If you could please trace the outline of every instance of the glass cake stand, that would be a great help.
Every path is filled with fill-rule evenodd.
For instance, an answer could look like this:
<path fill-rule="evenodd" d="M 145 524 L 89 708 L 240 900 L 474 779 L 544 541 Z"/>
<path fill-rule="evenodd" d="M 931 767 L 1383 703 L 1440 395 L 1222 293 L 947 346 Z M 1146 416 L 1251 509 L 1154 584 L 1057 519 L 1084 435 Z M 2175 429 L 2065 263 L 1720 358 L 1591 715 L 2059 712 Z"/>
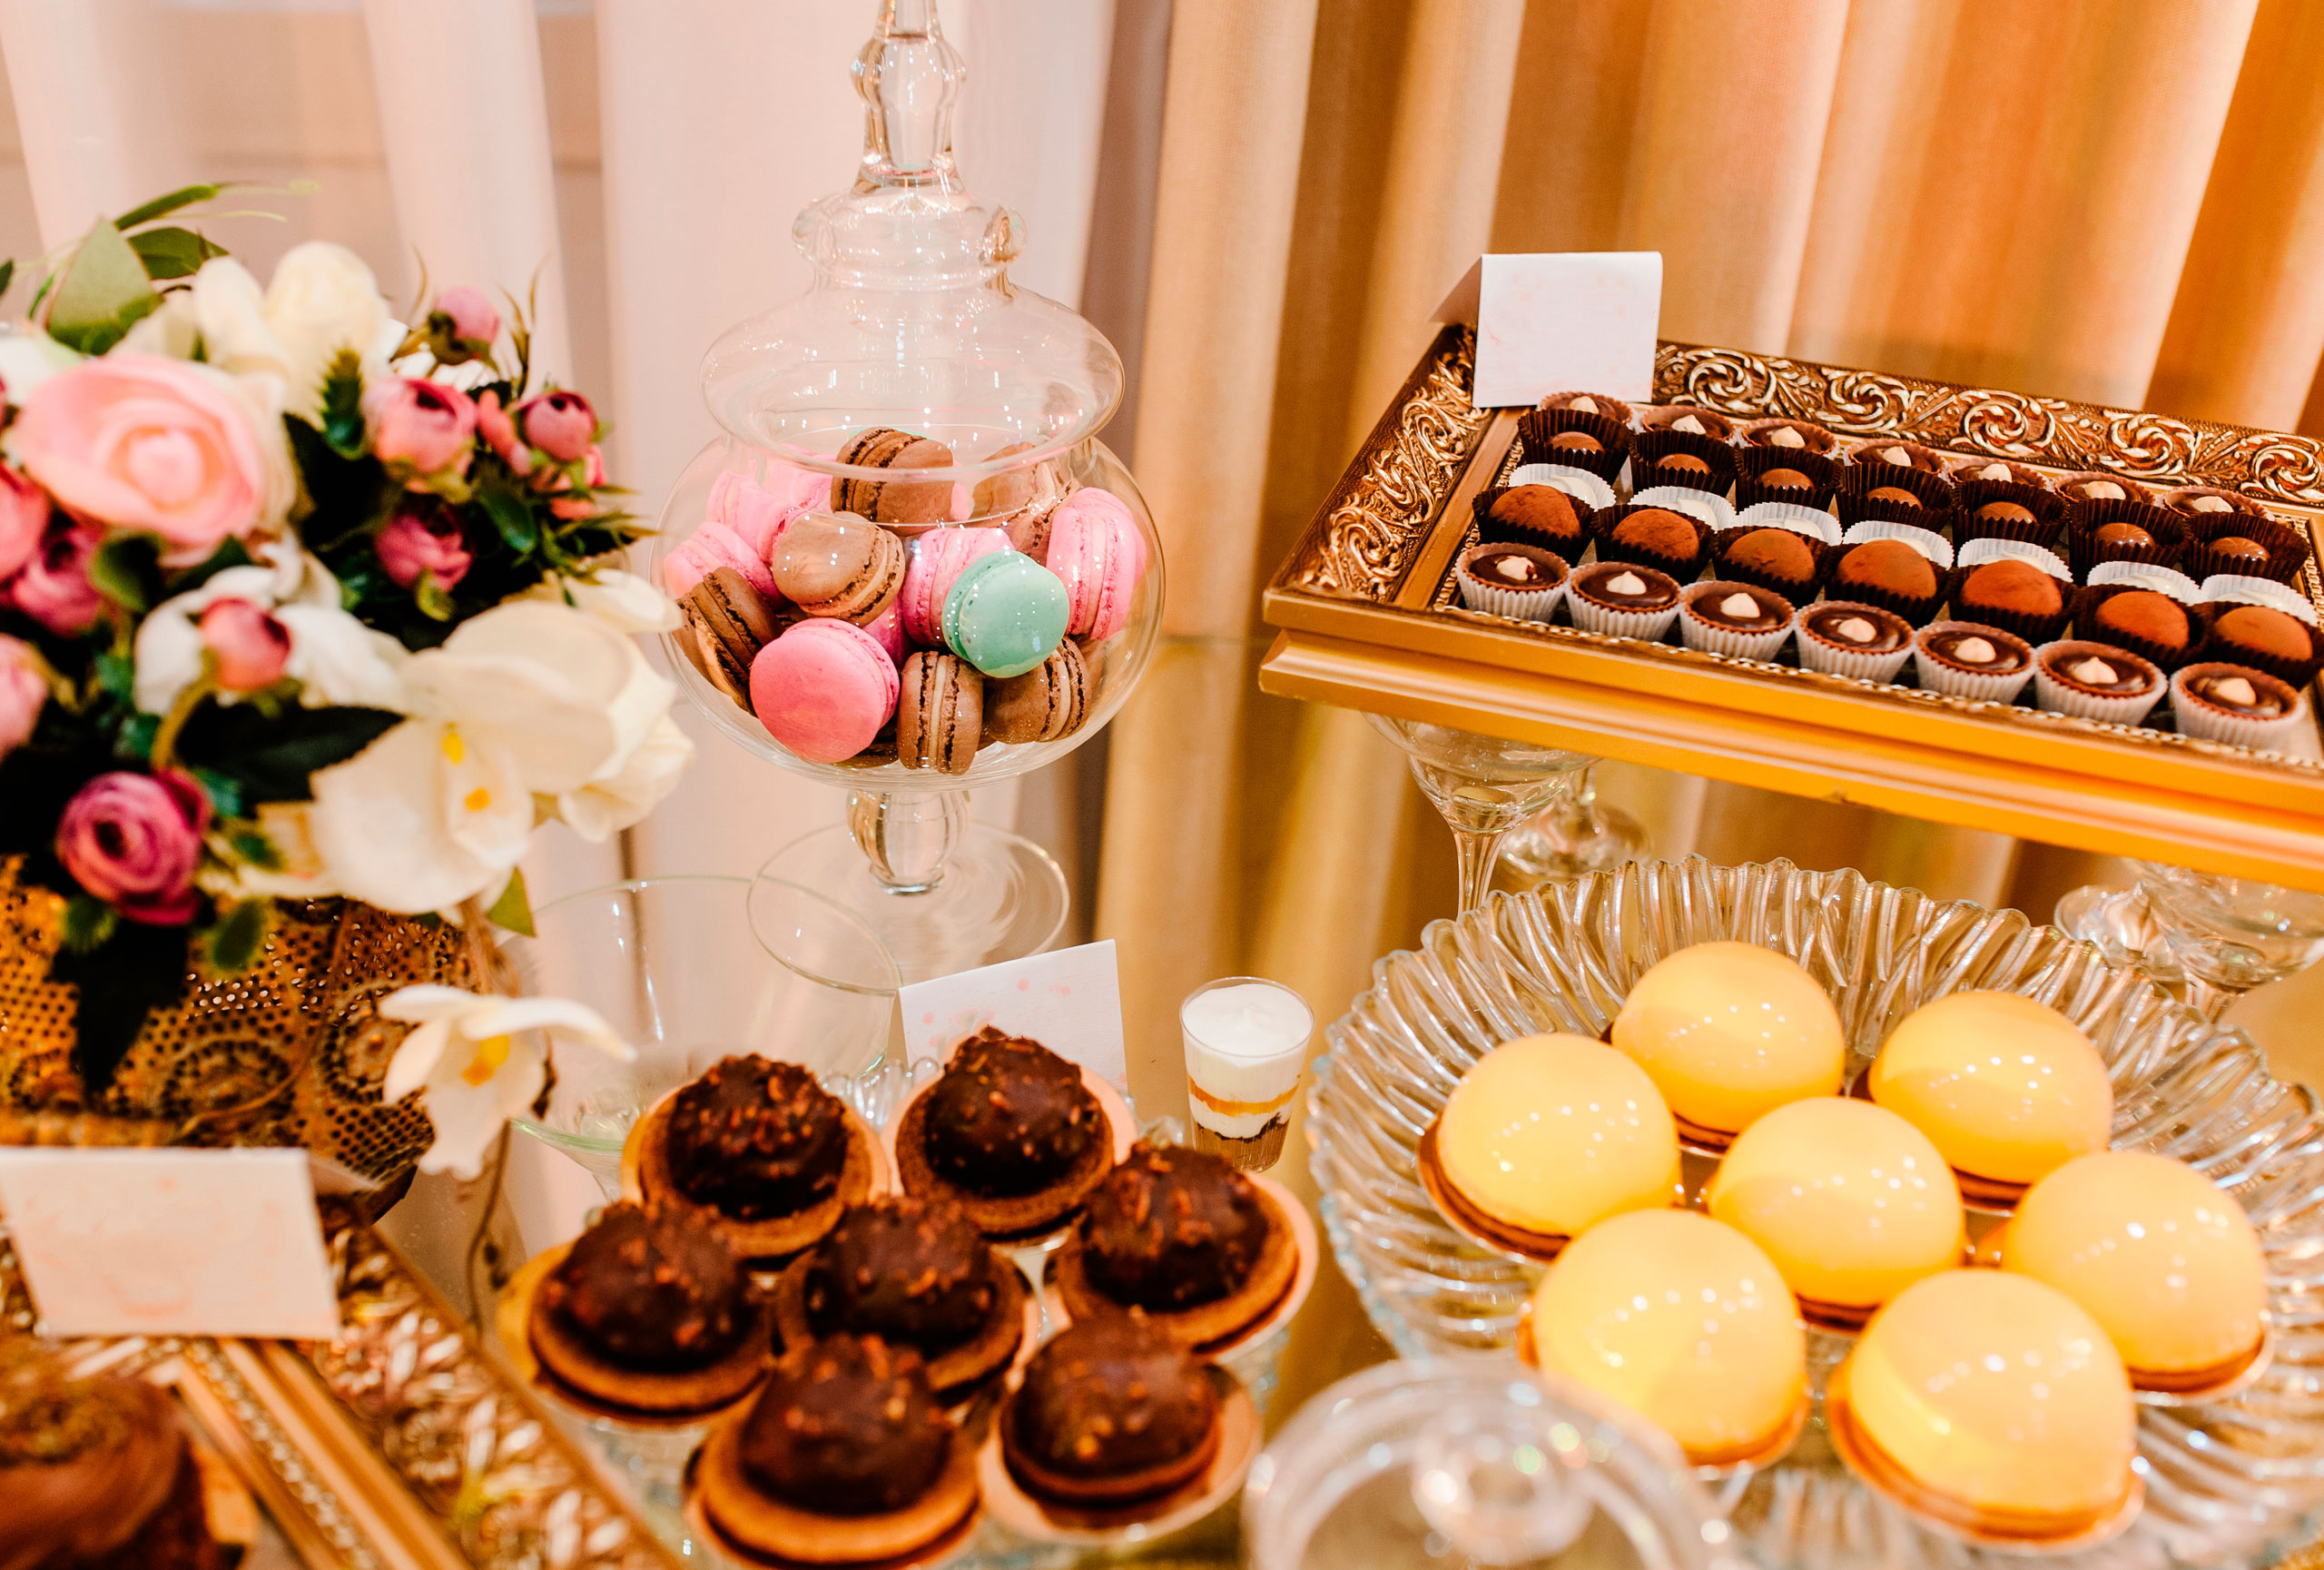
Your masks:
<path fill-rule="evenodd" d="M 1373 1320 L 1403 1356 L 1506 1351 L 1540 1268 L 1472 1244 L 1443 1221 L 1415 1177 L 1415 1145 L 1465 1069 L 1505 1039 L 1550 1029 L 1599 1036 L 1636 977 L 1662 955 L 1696 942 L 1738 938 L 1794 956 L 1832 992 L 1858 1069 L 1897 1020 L 1927 999 L 1974 987 L 2026 992 L 2063 1011 L 2087 1032 L 2110 1063 L 2116 1101 L 2113 1145 L 2158 1150 L 2193 1164 L 2244 1205 L 2269 1259 L 2273 1358 L 2255 1382 L 2225 1400 L 2141 1407 L 2138 1448 L 2147 1502 L 2130 1530 L 2102 1547 L 2053 1558 L 2077 1570 L 2261 1563 L 2309 1530 L 2324 1494 L 2324 1330 L 2312 1306 L 2324 1286 L 2324 1120 L 2310 1091 L 2275 1081 L 2251 1041 L 2174 998 L 2152 979 L 2024 916 L 1872 883 L 1854 872 L 1809 874 L 1781 862 L 1725 869 L 1695 860 L 1643 864 L 1488 903 L 1425 930 L 1422 946 L 1379 961 L 1372 986 L 1330 1030 L 1310 1098 L 1313 1165 L 1333 1249 Z M 1821 1379 L 1846 1351 L 1846 1338 L 1812 1334 L 1808 1358 L 1818 1412 L 1791 1452 L 1772 1467 L 1720 1480 L 1715 1496 L 1741 1545 L 1764 1564 L 1821 1570 L 2023 1564 L 1925 1527 L 1865 1486 L 1832 1453 L 1820 1415 Z"/>

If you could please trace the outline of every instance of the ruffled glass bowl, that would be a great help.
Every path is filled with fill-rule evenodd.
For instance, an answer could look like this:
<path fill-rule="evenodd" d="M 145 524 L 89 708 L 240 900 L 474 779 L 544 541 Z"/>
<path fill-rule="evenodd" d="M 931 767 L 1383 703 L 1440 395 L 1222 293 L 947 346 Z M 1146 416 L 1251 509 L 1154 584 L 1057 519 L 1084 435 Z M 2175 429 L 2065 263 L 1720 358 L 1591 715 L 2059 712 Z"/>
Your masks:
<path fill-rule="evenodd" d="M 2241 1032 L 2209 1022 L 2142 975 L 2024 916 L 1871 883 L 1854 872 L 1807 873 L 1783 863 L 1721 868 L 1696 860 L 1643 864 L 1515 896 L 1499 895 L 1457 922 L 1433 923 L 1419 952 L 1396 952 L 1374 966 L 1374 983 L 1334 1025 L 1312 1091 L 1313 1167 L 1333 1248 L 1374 1322 L 1403 1355 L 1506 1349 L 1540 1269 L 1470 1243 L 1443 1221 L 1415 1177 L 1414 1147 L 1465 1069 L 1503 1040 L 1551 1029 L 1599 1036 L 1638 974 L 1672 950 L 1715 938 L 1752 942 L 1794 956 L 1831 992 L 1859 1069 L 1898 1019 L 1927 1000 L 1959 990 L 1997 989 L 2039 997 L 2076 1020 L 2112 1067 L 2115 1147 L 2151 1150 L 2191 1162 L 2239 1199 L 2258 1228 L 2270 1261 L 2273 1358 L 2256 1382 L 2227 1400 L 2141 1407 L 2139 1460 L 2147 1502 L 2134 1526 L 2105 1545 L 2058 1558 L 2080 1569 L 2264 1563 L 2309 1531 L 2324 1496 L 2324 1338 L 2317 1305 L 2324 1286 L 2324 1123 L 2311 1091 L 2271 1079 L 2261 1053 Z M 1811 1334 L 1809 1357 L 1818 1413 L 1791 1453 L 1771 1468 L 1721 1481 L 1719 1502 L 1761 1562 L 1821 1570 L 2015 1562 L 1923 1526 L 1862 1485 L 1833 1455 L 1821 1421 L 1822 1378 L 1847 1350 L 1845 1338 Z"/>

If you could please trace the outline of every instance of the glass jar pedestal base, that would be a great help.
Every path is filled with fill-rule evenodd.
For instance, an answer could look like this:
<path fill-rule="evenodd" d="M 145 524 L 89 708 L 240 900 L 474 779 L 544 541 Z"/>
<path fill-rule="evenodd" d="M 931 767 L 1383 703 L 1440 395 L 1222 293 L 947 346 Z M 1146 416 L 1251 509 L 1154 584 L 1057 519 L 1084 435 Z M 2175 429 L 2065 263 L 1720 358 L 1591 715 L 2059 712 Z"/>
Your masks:
<path fill-rule="evenodd" d="M 1646 859 L 1652 852 L 1647 829 L 1631 815 L 1597 801 L 1593 763 L 1578 772 L 1571 788 L 1507 834 L 1499 848 L 1505 885 L 1520 892 L 1542 883 L 1568 881 L 1591 873 L 1612 871 L 1628 863 Z"/>
<path fill-rule="evenodd" d="M 2324 895 L 2152 863 L 2139 863 L 2139 882 L 2128 890 L 2090 884 L 2072 891 L 2059 902 L 2054 919 L 2063 932 L 2094 943 L 2112 963 L 2136 963 L 2211 1020 L 2219 1020 L 2240 994 L 2308 969 L 2324 956 Z"/>
<path fill-rule="evenodd" d="M 762 870 L 764 876 L 812 890 L 859 916 L 886 945 L 905 984 L 1030 955 L 1049 947 L 1062 930 L 1070 901 L 1067 881 L 1056 860 L 1038 844 L 1016 834 L 965 820 L 965 810 L 947 832 L 948 847 L 929 867 L 925 881 L 891 882 L 879 875 L 883 864 L 868 856 L 860 826 L 836 825 L 807 834 L 779 851 Z M 766 919 L 754 899 L 753 923 Z"/>

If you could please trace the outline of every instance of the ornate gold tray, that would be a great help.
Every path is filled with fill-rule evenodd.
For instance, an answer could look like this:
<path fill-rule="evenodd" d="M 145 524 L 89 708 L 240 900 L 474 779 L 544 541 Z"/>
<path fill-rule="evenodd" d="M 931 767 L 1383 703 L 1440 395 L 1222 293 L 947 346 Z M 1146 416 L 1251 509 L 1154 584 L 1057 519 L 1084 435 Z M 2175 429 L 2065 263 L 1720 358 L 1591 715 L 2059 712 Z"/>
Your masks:
<path fill-rule="evenodd" d="M 1509 462 L 1520 410 L 1474 410 L 1469 402 L 1473 333 L 1449 326 L 1434 341 L 1266 590 L 1263 614 L 1280 632 L 1259 675 L 1266 691 L 1530 740 L 1791 794 L 1866 805 L 1917 817 L 2324 890 L 2324 765 L 2211 742 L 1543 626 L 1470 615 L 1452 597 L 1450 564 L 1471 530 L 1471 501 Z M 1956 454 L 1998 456 L 2058 472 L 2105 469 L 2159 487 L 2204 483 L 2249 494 L 2316 542 L 2324 510 L 2324 447 L 2307 438 L 1667 342 L 1658 351 L 1654 396 L 1746 417 L 1782 414 L 1817 422 L 1846 437 L 1893 435 Z M 2299 587 L 2324 606 L 2313 562 Z"/>

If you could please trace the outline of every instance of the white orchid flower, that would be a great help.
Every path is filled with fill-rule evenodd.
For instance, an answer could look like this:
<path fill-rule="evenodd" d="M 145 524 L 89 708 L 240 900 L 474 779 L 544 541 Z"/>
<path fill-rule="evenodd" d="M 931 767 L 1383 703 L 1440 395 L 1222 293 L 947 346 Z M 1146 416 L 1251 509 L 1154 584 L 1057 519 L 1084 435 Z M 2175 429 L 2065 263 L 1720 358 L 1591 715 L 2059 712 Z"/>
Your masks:
<path fill-rule="evenodd" d="M 555 815 L 589 842 L 601 843 L 638 822 L 671 793 L 696 754 L 694 742 L 666 713 L 614 773 L 555 797 Z"/>
<path fill-rule="evenodd" d="M 549 575 L 517 597 L 558 604 L 569 603 L 621 634 L 636 635 L 674 631 L 679 625 L 680 616 L 673 599 L 647 579 L 621 569 L 603 568 L 596 571 L 594 581 Z"/>
<path fill-rule="evenodd" d="M 338 582 L 321 562 L 287 539 L 258 544 L 255 564 L 218 572 L 195 589 L 155 607 L 140 626 L 134 646 L 134 701 L 143 712 L 165 715 L 202 672 L 204 644 L 199 623 L 202 613 L 220 600 L 242 599 L 271 612 L 289 634 L 291 649 L 283 674 L 301 682 L 300 701 L 303 706 L 358 706 L 400 711 L 405 706 L 398 668 L 408 657 L 397 640 L 366 627 L 341 608 Z M 220 702 L 240 701 L 241 694 L 217 694 Z"/>
<path fill-rule="evenodd" d="M 381 1095 L 390 1104 L 417 1091 L 437 1134 L 435 1141 L 418 1163 L 423 1172 L 448 1171 L 462 1179 L 476 1177 L 487 1150 L 510 1118 L 526 1111 L 545 1088 L 549 1040 L 584 1045 L 626 1062 L 635 1054 L 593 1010 L 566 999 L 491 997 L 441 985 L 414 985 L 391 992 L 378 1004 L 380 1017 L 416 1024 L 390 1061 Z"/>
<path fill-rule="evenodd" d="M 389 910 L 410 913 L 448 909 L 465 899 L 497 891 L 524 854 L 536 819 L 536 797 L 554 812 L 569 797 L 578 816 L 593 829 L 619 819 L 625 797 L 666 786 L 670 743 L 660 728 L 675 692 L 630 640 L 570 607 L 517 598 L 463 623 L 439 648 L 413 655 L 401 668 L 409 719 L 354 757 L 313 775 L 312 834 L 330 879 L 347 894 Z M 603 805 L 588 794 L 593 787 L 612 799 Z"/>

